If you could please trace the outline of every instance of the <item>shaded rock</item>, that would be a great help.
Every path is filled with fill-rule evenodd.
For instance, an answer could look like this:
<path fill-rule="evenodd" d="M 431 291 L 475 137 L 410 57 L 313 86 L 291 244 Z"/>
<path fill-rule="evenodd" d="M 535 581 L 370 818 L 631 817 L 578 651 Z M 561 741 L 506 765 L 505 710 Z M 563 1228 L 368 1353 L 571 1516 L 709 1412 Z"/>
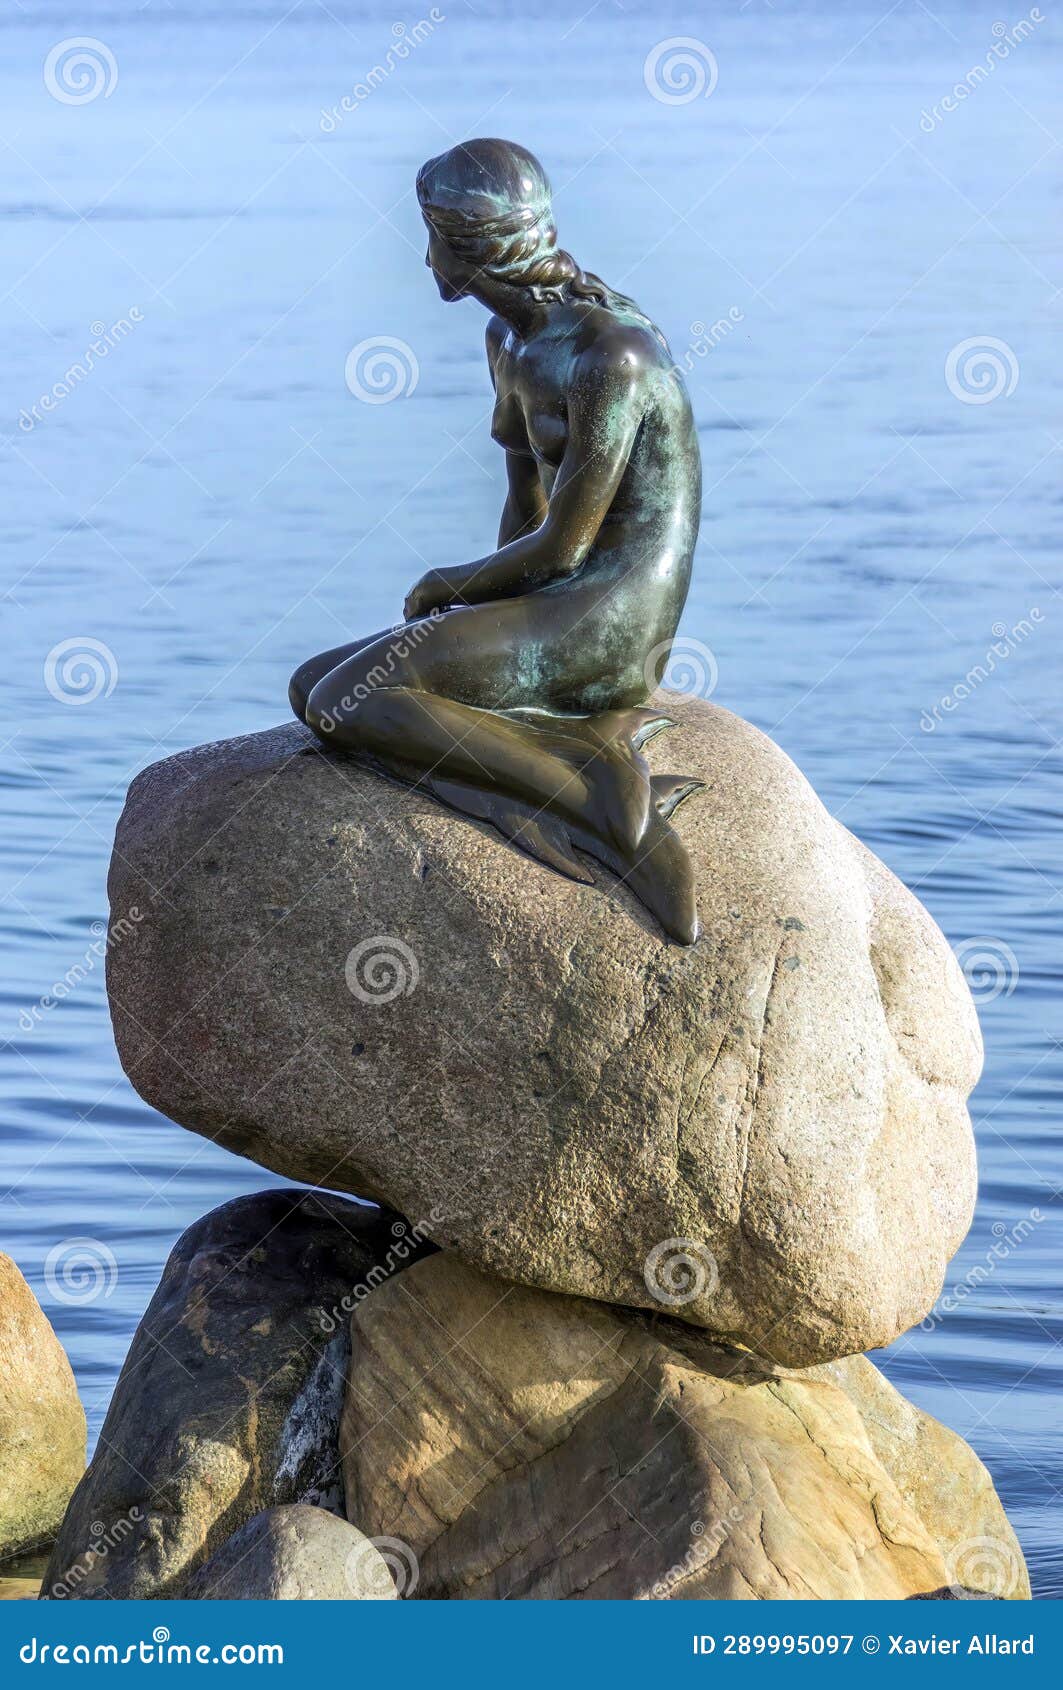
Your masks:
<path fill-rule="evenodd" d="M 397 1217 L 331 1196 L 279 1189 L 235 1200 L 210 1213 L 186 1232 L 174 1248 L 120 1374 L 93 1462 L 71 1501 L 44 1580 L 44 1596 L 56 1598 L 180 1596 L 187 1576 L 251 1517 L 276 1504 L 306 1502 L 344 1511 L 336 1439 L 349 1346 L 347 1314 L 368 1286 L 402 1263 Z"/>
<path fill-rule="evenodd" d="M 669 1312 L 788 1364 L 807 1365 L 887 1343 L 931 1308 L 972 1213 L 976 1173 L 965 1099 L 981 1066 L 977 1021 L 961 971 L 932 919 L 889 871 L 833 820 L 787 756 L 755 728 L 708 702 L 664 696 L 680 725 L 650 757 L 705 782 L 676 820 L 696 870 L 702 936 L 689 951 L 666 943 L 641 905 L 608 874 L 582 886 L 524 857 L 491 831 L 339 754 L 323 753 L 298 725 L 198 748 L 151 767 L 131 786 L 109 875 L 113 923 L 130 922 L 130 937 L 109 949 L 108 987 L 121 1062 L 139 1093 L 164 1114 L 283 1174 L 387 1201 L 488 1272 L 540 1287 Z"/>
<path fill-rule="evenodd" d="M 298 1504 L 264 1510 L 240 1528 L 187 1582 L 185 1593 L 187 1599 L 312 1600 L 393 1599 L 398 1595 L 388 1565 L 374 1544 L 350 1523 L 319 1507 Z"/>
<path fill-rule="evenodd" d="M 53 1541 L 71 1494 L 86 1466 L 86 1423 L 68 1358 L 28 1284 L 12 1259 L 0 1251 L 0 1556 L 7 1558 Z"/>
<path fill-rule="evenodd" d="M 949 1558 L 956 1537 L 989 1531 L 1020 1555 L 998 1500 L 984 1491 L 981 1466 L 961 1442 L 904 1403 L 864 1358 L 806 1372 L 771 1367 L 682 1323 L 495 1282 L 448 1254 L 439 1254 L 379 1289 L 353 1316 L 351 1371 L 341 1433 L 348 1513 L 368 1535 L 403 1546 L 423 1598 L 564 1599 L 904 1598 L 938 1593 L 955 1583 Z M 912 1452 L 920 1444 L 952 1470 L 936 1485 Z M 977 1568 L 969 1561 L 963 1582 L 977 1586 Z"/>

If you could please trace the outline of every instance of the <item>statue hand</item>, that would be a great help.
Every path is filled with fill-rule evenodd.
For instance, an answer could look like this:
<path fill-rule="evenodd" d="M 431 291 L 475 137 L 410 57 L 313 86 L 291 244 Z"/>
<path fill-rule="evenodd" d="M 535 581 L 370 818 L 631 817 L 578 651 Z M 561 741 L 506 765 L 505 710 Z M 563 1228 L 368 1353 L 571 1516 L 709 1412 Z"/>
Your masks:
<path fill-rule="evenodd" d="M 404 603 L 404 616 L 407 622 L 430 615 L 435 611 L 445 608 L 449 601 L 445 584 L 434 571 L 428 571 L 410 590 Z"/>

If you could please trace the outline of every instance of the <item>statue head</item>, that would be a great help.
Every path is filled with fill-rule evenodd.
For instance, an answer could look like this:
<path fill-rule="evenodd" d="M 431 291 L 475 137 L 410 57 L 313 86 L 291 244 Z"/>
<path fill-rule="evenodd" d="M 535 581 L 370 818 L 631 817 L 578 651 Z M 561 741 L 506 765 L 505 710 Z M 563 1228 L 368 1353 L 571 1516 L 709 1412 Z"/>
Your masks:
<path fill-rule="evenodd" d="M 569 255 L 558 249 L 549 182 L 541 164 L 521 145 L 497 139 L 475 139 L 458 145 L 423 165 L 417 176 L 417 196 L 430 235 L 426 261 L 433 270 L 441 296 L 450 301 L 465 296 L 478 278 L 531 288 L 545 295 L 558 292 L 581 272 Z"/>

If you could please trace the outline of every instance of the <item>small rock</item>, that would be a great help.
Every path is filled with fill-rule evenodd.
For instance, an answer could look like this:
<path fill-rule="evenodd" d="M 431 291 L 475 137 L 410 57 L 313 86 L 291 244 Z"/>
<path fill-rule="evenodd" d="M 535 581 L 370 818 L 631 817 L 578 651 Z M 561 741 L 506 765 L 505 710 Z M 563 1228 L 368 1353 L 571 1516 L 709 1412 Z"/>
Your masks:
<path fill-rule="evenodd" d="M 263 1600 L 319 1600 L 394 1599 L 398 1594 L 387 1564 L 377 1547 L 350 1523 L 319 1507 L 296 1504 L 264 1510 L 245 1524 L 186 1582 L 186 1599 Z"/>
<path fill-rule="evenodd" d="M 404 1225 L 394 1215 L 321 1193 L 280 1189 L 238 1199 L 208 1214 L 178 1240 L 127 1355 L 92 1464 L 71 1501 L 44 1580 L 43 1595 L 54 1599 L 180 1597 L 188 1576 L 251 1517 L 276 1505 L 304 1502 L 344 1510 L 337 1435 L 349 1349 L 349 1313 L 359 1297 L 418 1253 L 393 1230 Z"/>

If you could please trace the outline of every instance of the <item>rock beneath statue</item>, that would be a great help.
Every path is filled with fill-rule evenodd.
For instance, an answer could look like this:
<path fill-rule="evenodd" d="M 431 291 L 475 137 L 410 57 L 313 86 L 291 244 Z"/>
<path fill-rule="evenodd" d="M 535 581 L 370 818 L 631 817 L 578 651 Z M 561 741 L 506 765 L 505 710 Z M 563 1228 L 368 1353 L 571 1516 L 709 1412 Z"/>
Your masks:
<path fill-rule="evenodd" d="M 905 1402 L 863 1357 L 804 1372 L 770 1367 L 679 1322 L 498 1283 L 449 1254 L 436 1254 L 376 1291 L 353 1316 L 350 1379 L 341 1432 L 348 1514 L 401 1562 L 417 1599 L 896 1599 L 954 1594 L 1027 1597 L 1029 1589 L 1021 1552 L 984 1468 L 966 1444 Z"/>
<path fill-rule="evenodd" d="M 151 767 L 132 784 L 112 859 L 108 989 L 121 1062 L 140 1094 L 165 1115 L 285 1175 L 386 1201 L 486 1271 L 544 1288 L 668 1312 L 791 1366 L 816 1363 L 886 1344 L 928 1312 L 972 1216 L 976 1172 L 966 1102 L 982 1052 L 971 996 L 944 937 L 915 898 L 829 814 L 786 754 L 750 724 L 708 702 L 662 694 L 657 701 L 679 725 L 647 748 L 659 768 L 680 768 L 705 784 L 676 816 L 699 886 L 701 936 L 690 950 L 668 943 L 639 903 L 603 870 L 587 886 L 562 877 L 417 790 L 388 781 L 344 754 L 322 752 L 299 725 L 201 747 Z"/>
<path fill-rule="evenodd" d="M 240 1528 L 187 1582 L 185 1599 L 250 1600 L 320 1600 L 395 1599 L 398 1593 L 387 1563 L 377 1547 L 350 1523 L 320 1507 L 298 1504 L 263 1510 Z"/>
<path fill-rule="evenodd" d="M 208 1214 L 185 1233 L 174 1248 L 120 1374 L 93 1461 L 70 1503 L 44 1581 L 42 1595 L 51 1599 L 181 1597 L 187 1579 L 241 1526 L 265 1508 L 303 1502 L 343 1512 L 342 1479 L 337 1460 L 337 1431 L 349 1350 L 349 1312 L 363 1295 L 411 1255 L 398 1217 L 336 1197 L 293 1190 L 275 1190 L 237 1199 Z"/>
<path fill-rule="evenodd" d="M 72 1493 L 86 1466 L 86 1423 L 69 1360 L 27 1282 L 13 1260 L 0 1251 L 0 1556 L 7 1560 L 53 1541 Z"/>

